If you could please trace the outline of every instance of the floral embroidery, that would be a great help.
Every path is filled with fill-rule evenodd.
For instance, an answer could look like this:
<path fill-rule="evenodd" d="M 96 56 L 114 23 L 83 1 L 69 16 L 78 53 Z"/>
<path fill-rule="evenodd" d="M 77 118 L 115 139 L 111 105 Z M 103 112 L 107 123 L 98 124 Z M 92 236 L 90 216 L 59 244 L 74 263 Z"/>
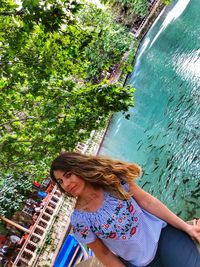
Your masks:
<path fill-rule="evenodd" d="M 78 233 L 81 234 L 82 238 L 86 239 L 87 235 L 88 237 L 89 231 L 88 232 L 89 228 L 86 226 L 82 225 L 78 223 L 77 223 L 76 227 L 74 226 L 72 226 L 72 230 L 74 234 Z"/>
<path fill-rule="evenodd" d="M 131 201 L 124 201 L 124 205 L 123 206 L 120 200 L 119 200 L 114 212 L 111 217 L 112 218 L 108 218 L 106 223 L 101 226 L 93 225 L 90 227 L 92 231 L 93 232 L 98 236 L 101 238 L 120 239 L 125 240 L 131 237 L 135 234 L 136 234 L 136 230 L 138 226 L 138 217 L 135 217 L 136 211 Z M 108 229 L 115 229 L 115 233 L 114 231 Z M 115 219 L 118 218 L 117 220 Z"/>
<path fill-rule="evenodd" d="M 133 235 L 136 233 L 136 227 L 133 227 L 131 230 L 130 234 Z"/>
<path fill-rule="evenodd" d="M 109 238 L 114 239 L 116 237 L 116 233 L 110 233 L 109 236 Z"/>
<path fill-rule="evenodd" d="M 128 212 L 133 212 L 134 208 L 132 204 L 131 204 L 128 209 L 130 211 Z"/>
<path fill-rule="evenodd" d="M 97 236 L 102 239 L 107 239 L 126 240 L 132 238 L 136 233 L 137 235 L 137 230 L 139 223 L 139 221 L 137 211 L 133 205 L 131 200 L 124 201 L 118 200 L 115 207 L 113 207 L 112 214 L 107 220 L 106 219 L 102 225 L 102 222 L 97 221 L 89 227 L 82 224 L 77 223 L 73 229 L 74 233 L 78 233 L 80 234 L 82 238 L 86 239 L 90 232 L 91 231 Z"/>

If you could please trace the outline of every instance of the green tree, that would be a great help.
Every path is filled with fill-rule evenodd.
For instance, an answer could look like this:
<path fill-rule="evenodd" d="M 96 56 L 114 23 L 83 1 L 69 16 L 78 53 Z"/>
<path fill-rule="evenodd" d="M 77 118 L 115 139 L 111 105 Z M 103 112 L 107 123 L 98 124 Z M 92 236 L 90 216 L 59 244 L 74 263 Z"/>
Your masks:
<path fill-rule="evenodd" d="M 83 6 L 75 1 L 53 1 L 25 0 L 21 2 L 22 6 L 18 6 L 11 0 L 3 0 L 0 4 L 0 64 L 1 68 L 0 77 L 0 156 L 1 194 L 3 193 L 2 204 L 7 197 L 6 203 L 11 203 L 16 193 L 20 202 L 9 209 L 9 204 L 5 204 L 0 212 L 5 214 L 7 208 L 8 215 L 19 207 L 23 200 L 24 191 L 15 191 L 15 183 L 11 181 L 17 181 L 23 187 L 25 180 L 24 172 L 31 178 L 38 179 L 44 179 L 48 173 L 50 161 L 63 149 L 73 150 L 78 142 L 84 141 L 89 137 L 91 130 L 105 127 L 106 120 L 112 112 L 121 111 L 128 112 L 128 107 L 133 105 L 133 89 L 128 86 L 123 88 L 120 84 L 110 84 L 104 79 L 99 84 L 93 83 L 93 77 L 99 77 L 99 73 L 91 74 L 97 66 L 94 59 L 88 55 L 94 50 L 94 44 L 98 44 L 98 36 L 102 46 L 108 44 L 111 48 L 111 41 L 106 39 L 105 31 L 101 36 L 100 21 L 95 30 L 91 30 L 85 21 L 81 20 L 79 15 Z M 104 61 L 103 68 L 117 62 L 128 46 L 129 40 L 127 37 L 125 44 L 120 43 L 115 53 L 113 46 L 107 53 L 112 57 L 112 63 L 107 55 L 108 62 Z M 98 67 L 98 71 L 102 71 L 102 68 Z M 15 177 L 10 180 L 6 177 Z M 118 53 L 121 48 L 123 53 Z M 3 191 L 7 187 L 9 191 Z M 118 28 L 118 32 L 123 31 Z"/>
<path fill-rule="evenodd" d="M 103 0 L 100 2 L 105 3 L 109 6 L 110 6 L 112 13 L 115 14 L 116 20 L 127 26 L 132 27 L 132 26 L 137 19 L 146 16 L 148 13 L 148 1 L 146 0 Z"/>
<path fill-rule="evenodd" d="M 84 25 L 84 29 L 94 34 L 92 42 L 88 44 L 85 50 L 86 57 L 90 64 L 89 65 L 87 71 L 87 80 L 94 82 L 99 82 L 103 78 L 107 76 L 107 72 L 112 72 L 112 68 L 119 63 L 121 59 L 124 54 L 129 48 L 131 43 L 135 42 L 134 41 L 133 37 L 128 30 L 128 28 L 124 27 L 118 23 L 116 23 L 111 13 L 108 9 L 102 9 L 98 8 L 95 4 L 89 3 L 85 3 L 84 10 L 80 10 L 78 16 L 82 25 Z"/>
<path fill-rule="evenodd" d="M 172 1 L 173 0 L 163 0 L 163 3 L 166 5 L 170 4 Z"/>
<path fill-rule="evenodd" d="M 24 173 L 23 176 L 13 176 L 7 177 L 3 180 L 0 181 L 1 190 L 0 199 L 0 215 L 6 216 L 10 217 L 13 213 L 21 208 L 26 196 L 30 192 L 32 184 L 31 183 L 29 175 L 29 174 Z"/>

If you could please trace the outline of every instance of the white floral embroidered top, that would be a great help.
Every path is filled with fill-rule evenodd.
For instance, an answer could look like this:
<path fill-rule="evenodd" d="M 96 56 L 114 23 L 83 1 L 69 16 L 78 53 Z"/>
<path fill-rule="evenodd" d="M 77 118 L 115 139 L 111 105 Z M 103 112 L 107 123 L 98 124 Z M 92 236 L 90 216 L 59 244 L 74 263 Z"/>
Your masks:
<path fill-rule="evenodd" d="M 161 230 L 167 225 L 165 222 L 155 216 L 140 208 L 140 207 L 134 199 L 134 195 L 130 200 L 120 200 L 111 195 L 107 191 L 104 194 L 104 200 L 102 206 L 95 212 L 88 212 L 75 209 L 71 217 L 72 228 L 76 239 L 83 244 L 87 244 L 93 242 L 97 237 L 100 238 L 107 247 L 116 254 L 124 259 L 137 266 L 144 266 L 149 264 L 153 259 L 156 253 L 159 238 Z M 128 191 L 128 185 L 124 183 L 123 187 Z"/>

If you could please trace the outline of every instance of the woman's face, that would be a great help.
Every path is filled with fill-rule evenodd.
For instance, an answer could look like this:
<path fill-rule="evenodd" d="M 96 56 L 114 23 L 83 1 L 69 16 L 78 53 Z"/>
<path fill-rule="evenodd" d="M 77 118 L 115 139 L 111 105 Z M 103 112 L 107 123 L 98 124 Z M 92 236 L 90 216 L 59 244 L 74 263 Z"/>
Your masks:
<path fill-rule="evenodd" d="M 65 191 L 71 195 L 75 197 L 76 197 L 80 196 L 83 192 L 86 186 L 86 182 L 82 179 L 74 174 L 68 171 L 67 171 L 58 170 L 54 171 L 54 176 L 57 181 L 64 190 Z"/>

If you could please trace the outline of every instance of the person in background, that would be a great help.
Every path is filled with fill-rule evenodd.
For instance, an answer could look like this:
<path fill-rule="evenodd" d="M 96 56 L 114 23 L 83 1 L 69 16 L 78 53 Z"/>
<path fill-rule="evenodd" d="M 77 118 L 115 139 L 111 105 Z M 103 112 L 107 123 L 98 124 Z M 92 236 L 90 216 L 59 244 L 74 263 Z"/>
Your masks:
<path fill-rule="evenodd" d="M 37 219 L 44 206 L 44 203 L 42 202 L 36 205 L 37 204 L 34 204 L 32 206 L 33 209 L 33 213 L 32 218 L 34 224 Z"/>
<path fill-rule="evenodd" d="M 15 235 L 10 235 L 9 238 L 11 243 L 14 244 L 16 244 L 21 241 L 20 240 L 21 238 L 19 236 Z"/>
<path fill-rule="evenodd" d="M 76 239 L 93 250 L 97 258 L 107 267 L 139 267 L 144 266 L 153 267 L 157 266 L 162 267 L 200 267 L 200 256 L 194 243 L 193 240 L 200 242 L 200 220 L 195 220 L 193 225 L 188 224 L 178 217 L 157 199 L 142 189 L 135 183 L 135 179 L 141 175 L 141 168 L 136 164 L 123 162 L 118 160 L 114 160 L 97 156 L 88 156 L 72 152 L 66 152 L 61 154 L 52 162 L 50 173 L 52 180 L 57 183 L 63 192 L 72 197 L 76 198 L 76 205 L 71 217 L 71 222 Z"/>

